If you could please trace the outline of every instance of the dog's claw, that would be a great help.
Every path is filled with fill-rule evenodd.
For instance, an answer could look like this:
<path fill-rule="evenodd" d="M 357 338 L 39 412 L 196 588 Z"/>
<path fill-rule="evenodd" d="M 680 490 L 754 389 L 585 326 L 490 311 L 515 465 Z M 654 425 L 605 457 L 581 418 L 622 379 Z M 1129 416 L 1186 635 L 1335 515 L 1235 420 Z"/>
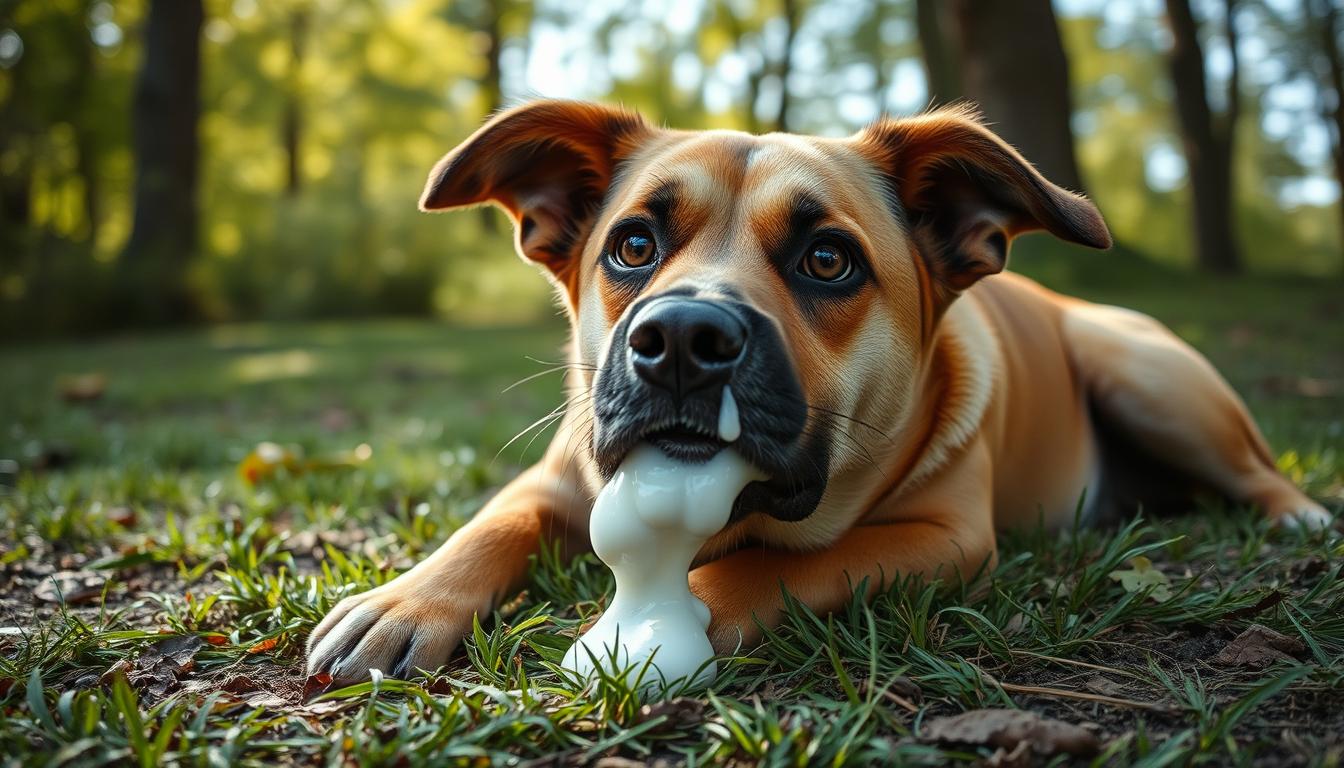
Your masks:
<path fill-rule="evenodd" d="M 336 683 L 347 684 L 369 680 L 374 669 L 392 677 L 404 678 L 419 669 L 433 670 L 445 663 L 468 628 L 478 608 L 469 602 L 441 596 L 443 591 L 425 589 L 414 583 L 401 584 L 399 579 L 369 592 L 342 600 L 314 630 L 308 641 L 308 674 L 329 673 Z"/>

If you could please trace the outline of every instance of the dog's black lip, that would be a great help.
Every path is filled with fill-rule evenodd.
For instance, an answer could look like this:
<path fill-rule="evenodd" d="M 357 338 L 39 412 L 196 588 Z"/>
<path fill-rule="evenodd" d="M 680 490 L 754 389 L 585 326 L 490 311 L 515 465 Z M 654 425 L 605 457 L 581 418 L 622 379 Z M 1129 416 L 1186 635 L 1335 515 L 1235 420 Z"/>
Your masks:
<path fill-rule="evenodd" d="M 652 444 L 669 457 L 678 460 L 699 463 L 707 462 L 715 455 L 729 445 L 716 435 L 711 435 L 693 427 L 683 426 L 674 426 L 647 432 L 641 437 L 642 441 Z"/>

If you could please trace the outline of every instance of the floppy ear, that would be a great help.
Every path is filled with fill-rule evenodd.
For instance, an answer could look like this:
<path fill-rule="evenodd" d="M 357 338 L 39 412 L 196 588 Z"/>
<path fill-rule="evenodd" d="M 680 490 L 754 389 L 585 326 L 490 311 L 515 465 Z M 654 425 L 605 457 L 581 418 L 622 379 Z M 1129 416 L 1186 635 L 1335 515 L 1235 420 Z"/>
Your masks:
<path fill-rule="evenodd" d="M 515 222 L 517 251 L 525 258 L 546 266 L 562 284 L 570 282 L 565 278 L 576 260 L 618 164 L 646 139 L 651 130 L 639 115 L 597 104 L 558 100 L 539 100 L 499 113 L 433 167 L 420 202 L 421 210 L 436 211 L 493 202 L 504 208 Z"/>
<path fill-rule="evenodd" d="M 983 126 L 973 111 L 965 107 L 950 107 L 908 119 L 879 121 L 854 137 L 861 149 L 885 175 L 935 279 L 954 295 L 982 278 L 1004 270 L 1011 239 L 1024 232 L 1043 229 L 1064 240 L 1097 248 L 1108 248 L 1113 241 L 1099 212 L 1089 200 L 1046 181 L 1019 153 Z"/>

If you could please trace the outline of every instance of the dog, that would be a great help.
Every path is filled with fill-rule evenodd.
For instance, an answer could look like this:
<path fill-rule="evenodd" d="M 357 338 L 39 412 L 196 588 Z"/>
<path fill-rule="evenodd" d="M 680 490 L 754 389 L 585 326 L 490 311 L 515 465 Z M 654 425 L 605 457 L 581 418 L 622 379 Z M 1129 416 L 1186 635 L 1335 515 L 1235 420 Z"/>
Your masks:
<path fill-rule="evenodd" d="M 1206 360 L 1155 320 L 1135 312 L 1062 296 L 1004 270 L 1012 238 L 1035 229 L 1098 250 L 1112 245 L 1108 229 L 1094 204 L 1049 182 L 965 107 L 877 122 L 847 139 L 664 129 L 620 108 L 544 99 L 500 113 L 434 166 L 420 202 L 426 212 L 494 203 L 515 223 L 517 251 L 548 275 L 571 322 L 569 402 L 545 458 L 515 478 L 431 556 L 385 585 L 340 601 L 308 640 L 308 668 L 345 682 L 366 679 L 373 668 L 398 678 L 443 665 L 474 622 L 524 585 L 530 556 L 557 539 L 568 554 L 587 550 L 590 501 L 636 444 L 644 441 L 681 460 L 703 462 L 725 447 L 716 430 L 722 392 L 730 385 L 740 411 L 741 435 L 733 447 L 770 479 L 749 484 L 736 500 L 729 525 L 705 544 L 688 576 L 693 592 L 711 609 L 710 639 L 720 653 L 753 643 L 782 616 L 782 587 L 819 614 L 839 608 L 862 582 L 871 594 L 902 577 L 963 577 L 995 564 L 997 530 L 1026 525 L 1065 526 L 1132 509 L 1135 499 L 1200 488 L 1257 508 L 1281 526 L 1321 529 L 1332 516 L 1282 476 L 1246 406 Z"/>

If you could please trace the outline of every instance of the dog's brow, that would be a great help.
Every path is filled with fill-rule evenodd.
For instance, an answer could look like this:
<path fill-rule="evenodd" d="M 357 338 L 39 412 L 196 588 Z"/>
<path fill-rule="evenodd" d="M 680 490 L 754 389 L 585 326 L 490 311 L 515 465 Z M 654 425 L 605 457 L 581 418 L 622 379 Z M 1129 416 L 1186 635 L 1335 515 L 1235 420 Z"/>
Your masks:
<path fill-rule="evenodd" d="M 767 226 L 757 228 L 757 233 L 763 248 L 775 265 L 782 270 L 790 268 L 794 259 L 816 227 L 827 215 L 827 208 L 824 202 L 812 193 L 801 189 L 780 196 L 789 201 L 786 215 L 771 215 Z"/>
<path fill-rule="evenodd" d="M 827 209 L 824 203 L 810 193 L 800 192 L 794 196 L 793 206 L 789 218 L 789 232 L 791 237 L 800 233 L 805 234 L 826 216 Z"/>
<path fill-rule="evenodd" d="M 680 249 L 690 237 L 692 226 L 687 217 L 676 215 L 682 199 L 680 182 L 674 179 L 660 180 L 644 197 L 643 206 L 653 219 L 664 240 L 661 246 L 665 252 L 671 253 Z"/>

